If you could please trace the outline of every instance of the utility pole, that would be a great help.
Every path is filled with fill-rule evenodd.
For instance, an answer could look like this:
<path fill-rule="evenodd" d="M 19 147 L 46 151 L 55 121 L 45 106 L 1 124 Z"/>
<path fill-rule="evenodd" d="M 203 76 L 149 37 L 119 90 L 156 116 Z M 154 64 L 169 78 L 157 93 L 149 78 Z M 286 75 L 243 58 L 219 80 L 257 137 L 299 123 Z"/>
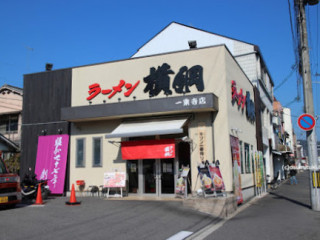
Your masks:
<path fill-rule="evenodd" d="M 295 11 L 296 15 L 297 25 L 299 38 L 299 49 L 300 69 L 300 73 L 303 79 L 304 101 L 304 112 L 314 116 L 314 111 L 313 96 L 311 76 L 310 62 L 308 42 L 307 29 L 305 10 L 305 4 L 313 5 L 318 4 L 319 0 L 294 0 Z M 320 211 L 320 190 L 317 186 L 317 174 L 319 174 L 319 166 L 317 156 L 317 145 L 316 128 L 306 132 L 308 151 L 308 161 L 310 177 L 310 188 L 311 206 L 314 211 Z M 314 188 L 314 180 L 316 184 Z"/>

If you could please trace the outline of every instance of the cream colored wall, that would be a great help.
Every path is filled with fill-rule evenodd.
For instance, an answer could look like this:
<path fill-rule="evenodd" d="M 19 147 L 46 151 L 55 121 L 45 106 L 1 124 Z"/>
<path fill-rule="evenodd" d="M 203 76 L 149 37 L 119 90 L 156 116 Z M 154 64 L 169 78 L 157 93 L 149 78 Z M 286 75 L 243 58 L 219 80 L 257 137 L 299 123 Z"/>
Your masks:
<path fill-rule="evenodd" d="M 237 105 L 232 105 L 231 102 L 232 97 L 231 94 L 231 81 L 235 79 L 237 86 L 237 91 L 238 93 L 242 87 L 244 95 L 248 90 L 250 93 L 250 98 L 253 102 L 254 100 L 253 84 L 249 81 L 241 70 L 233 60 L 230 55 L 226 55 L 226 63 L 228 67 L 226 70 L 227 84 L 227 95 L 225 99 L 228 101 L 228 114 L 229 130 L 228 135 L 232 135 L 239 138 L 239 140 L 249 144 L 250 146 L 250 153 L 252 145 L 255 152 L 257 148 L 256 141 L 256 133 L 255 122 L 253 123 L 247 120 L 246 113 L 246 106 L 243 111 L 239 110 Z M 241 184 L 242 188 L 250 187 L 254 185 L 254 174 L 241 174 Z M 240 131 L 232 131 L 232 129 L 237 129 Z M 231 158 L 231 153 L 229 150 L 230 154 L 230 160 Z"/>
<path fill-rule="evenodd" d="M 233 179 L 232 170 L 232 164 L 231 155 L 229 134 L 230 124 L 228 120 L 229 116 L 228 117 L 229 106 L 231 101 L 228 100 L 228 93 L 232 90 L 228 83 L 227 71 L 234 71 L 235 66 L 229 65 L 226 61 L 226 57 L 230 53 L 224 50 L 219 57 L 218 61 L 220 65 L 218 66 L 219 70 L 214 82 L 212 83 L 213 85 L 214 92 L 219 98 L 219 110 L 215 117 L 213 126 L 214 128 L 214 134 L 215 160 L 219 160 L 221 173 L 225 184 L 226 191 L 230 192 L 233 191 L 233 187 L 232 183 Z"/>
<path fill-rule="evenodd" d="M 121 98 L 121 102 L 132 101 L 135 95 L 136 100 L 150 99 L 149 94 L 144 92 L 146 85 L 142 79 L 150 74 L 150 68 L 154 67 L 157 68 L 164 63 L 168 63 L 175 74 L 169 75 L 171 86 L 174 78 L 182 66 L 186 66 L 190 68 L 196 65 L 201 65 L 203 68 L 203 76 L 205 89 L 202 93 L 215 92 L 215 87 L 212 81 L 212 77 L 219 75 L 220 71 L 218 67 L 221 63 L 219 63 L 220 58 L 225 50 L 224 46 L 219 47 L 215 47 L 164 55 L 133 59 L 126 60 L 76 68 L 72 69 L 72 106 L 85 106 L 90 104 L 86 98 L 88 97 L 89 85 L 96 83 L 100 84 L 102 90 L 110 89 L 114 86 L 117 86 L 122 78 L 126 83 L 130 83 L 133 85 L 140 79 L 140 83 L 129 97 L 125 97 L 123 93 L 127 91 L 123 86 L 122 91 L 110 99 L 108 99 L 108 95 L 102 95 L 101 93 L 92 100 L 92 105 L 97 104 L 102 104 L 104 99 L 108 103 L 114 103 L 118 102 L 118 98 Z M 198 94 L 200 93 L 195 86 L 190 87 L 191 93 L 188 94 Z M 162 91 L 156 96 L 151 99 L 167 97 Z M 175 93 L 174 89 L 170 86 L 173 94 L 168 97 L 181 96 L 183 95 Z"/>
<path fill-rule="evenodd" d="M 111 121 L 92 122 L 86 123 L 78 123 L 72 124 L 72 132 L 70 140 L 70 184 L 74 183 L 75 185 L 77 180 L 85 180 L 86 186 L 87 187 L 90 185 L 103 185 L 103 180 L 104 172 L 114 171 L 115 168 L 119 171 L 126 171 L 126 162 L 121 159 L 120 147 L 120 143 L 111 143 L 105 138 L 105 134 L 111 132 L 120 123 L 119 120 L 115 120 Z M 92 139 L 95 137 L 101 137 L 102 141 L 102 167 L 92 167 L 92 160 L 93 156 L 92 147 Z M 85 138 L 85 167 L 76 167 L 76 140 L 79 138 Z M 120 142 L 120 139 L 112 139 L 113 141 Z"/>
<path fill-rule="evenodd" d="M 192 190 L 196 190 L 200 188 L 200 178 L 197 182 L 198 174 L 197 166 L 201 163 L 200 159 L 199 130 L 199 126 L 200 124 L 205 126 L 205 142 L 204 146 L 205 150 L 205 154 L 204 158 L 210 162 L 214 161 L 213 160 L 212 129 L 211 113 L 198 113 L 194 115 L 194 119 L 190 122 L 188 132 L 189 130 L 189 136 L 192 140 L 191 149 L 191 168 Z"/>

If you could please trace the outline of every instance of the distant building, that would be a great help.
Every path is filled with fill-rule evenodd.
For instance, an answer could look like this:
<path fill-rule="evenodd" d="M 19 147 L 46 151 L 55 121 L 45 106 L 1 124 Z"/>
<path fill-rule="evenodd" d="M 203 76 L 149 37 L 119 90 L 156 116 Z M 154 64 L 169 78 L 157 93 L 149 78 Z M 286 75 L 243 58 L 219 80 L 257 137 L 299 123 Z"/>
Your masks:
<path fill-rule="evenodd" d="M 0 151 L 2 151 L 3 157 L 4 159 L 8 159 L 12 154 L 20 151 L 21 132 L 22 110 L 23 94 L 23 90 L 20 88 L 4 84 L 0 89 Z"/>
<path fill-rule="evenodd" d="M 274 97 L 273 105 L 274 109 L 273 114 L 273 124 L 275 139 L 273 152 L 274 168 L 274 172 L 275 176 L 280 172 L 281 179 L 285 179 L 287 172 L 284 171 L 284 166 L 290 164 L 294 159 L 294 152 L 296 143 L 295 142 L 295 137 L 292 126 L 291 112 L 289 108 L 283 108 L 280 102 Z"/>

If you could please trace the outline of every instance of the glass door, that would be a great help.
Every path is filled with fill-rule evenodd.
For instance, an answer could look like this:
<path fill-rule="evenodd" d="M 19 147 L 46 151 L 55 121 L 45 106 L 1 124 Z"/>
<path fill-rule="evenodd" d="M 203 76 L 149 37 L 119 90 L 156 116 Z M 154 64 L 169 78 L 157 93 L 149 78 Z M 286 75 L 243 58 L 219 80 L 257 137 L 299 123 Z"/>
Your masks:
<path fill-rule="evenodd" d="M 175 178 L 174 163 L 174 159 L 160 159 L 159 164 L 160 162 L 160 170 L 159 185 L 162 186 L 158 188 L 161 189 L 161 194 L 174 194 Z"/>
<path fill-rule="evenodd" d="M 138 160 L 128 160 L 127 164 L 128 182 L 128 188 L 129 193 L 138 193 L 139 191 L 139 164 Z"/>
<path fill-rule="evenodd" d="M 177 172 L 175 169 L 177 164 L 175 159 L 149 159 L 145 160 L 140 160 L 128 161 L 127 168 L 128 173 L 129 177 L 129 193 L 148 194 L 152 194 L 156 196 L 172 194 L 174 194 L 175 178 L 175 173 Z"/>
<path fill-rule="evenodd" d="M 151 193 L 155 194 L 157 191 L 157 176 L 156 161 L 155 159 L 152 159 L 148 160 L 143 160 L 143 193 L 149 194 Z"/>

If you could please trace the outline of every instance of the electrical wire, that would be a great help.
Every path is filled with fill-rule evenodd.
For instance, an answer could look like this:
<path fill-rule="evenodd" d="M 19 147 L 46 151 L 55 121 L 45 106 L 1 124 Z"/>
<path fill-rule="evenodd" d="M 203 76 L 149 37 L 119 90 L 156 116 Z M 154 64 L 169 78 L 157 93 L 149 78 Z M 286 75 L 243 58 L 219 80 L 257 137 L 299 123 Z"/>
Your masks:
<path fill-rule="evenodd" d="M 295 98 L 291 101 L 289 103 L 285 104 L 285 107 L 287 107 L 296 102 L 299 102 L 301 100 L 297 97 Z"/>
<path fill-rule="evenodd" d="M 317 52 L 316 56 L 317 56 L 316 60 L 317 58 L 316 63 L 316 68 L 318 71 L 318 67 L 319 53 L 319 5 L 317 5 L 317 14 L 316 29 L 317 32 L 316 33 L 317 38 L 316 40 L 317 44 L 316 45 L 316 54 Z"/>
<path fill-rule="evenodd" d="M 308 38 L 309 52 L 311 75 L 313 71 L 313 62 L 314 56 L 313 45 L 312 35 L 311 26 L 310 9 L 309 7 L 306 7 L 306 22 L 308 26 L 307 30 L 308 32 Z"/>
<path fill-rule="evenodd" d="M 274 91 L 278 90 L 285 82 L 287 82 L 294 72 L 296 72 L 297 68 L 297 64 L 294 65 L 290 68 L 292 69 L 288 76 L 282 80 L 282 81 L 279 85 L 274 88 Z"/>
<path fill-rule="evenodd" d="M 289 10 L 290 24 L 291 31 L 293 43 L 293 48 L 295 55 L 294 53 L 295 57 L 295 65 L 298 65 L 298 58 L 299 60 L 298 54 L 297 47 L 298 45 L 297 38 L 294 33 L 293 23 L 292 16 L 290 0 L 288 0 L 288 4 L 289 8 L 288 8 Z"/>
<path fill-rule="evenodd" d="M 300 46 L 298 39 L 299 34 L 297 21 L 299 20 L 296 17 L 294 22 L 297 30 L 295 34 L 292 13 L 292 8 L 290 2 L 290 0 L 288 0 L 288 7 L 290 20 L 291 36 L 292 34 L 293 49 L 295 60 L 295 64 L 291 67 L 292 69 L 288 76 L 273 90 L 275 91 L 281 87 L 285 82 L 287 82 L 294 72 L 296 72 L 297 78 L 297 95 L 292 101 L 285 105 L 288 106 L 297 101 L 300 101 L 300 95 L 301 97 L 300 90 L 301 80 L 299 72 L 300 60 L 299 50 Z M 294 8 L 295 13 L 299 12 L 298 11 L 296 4 Z"/>

